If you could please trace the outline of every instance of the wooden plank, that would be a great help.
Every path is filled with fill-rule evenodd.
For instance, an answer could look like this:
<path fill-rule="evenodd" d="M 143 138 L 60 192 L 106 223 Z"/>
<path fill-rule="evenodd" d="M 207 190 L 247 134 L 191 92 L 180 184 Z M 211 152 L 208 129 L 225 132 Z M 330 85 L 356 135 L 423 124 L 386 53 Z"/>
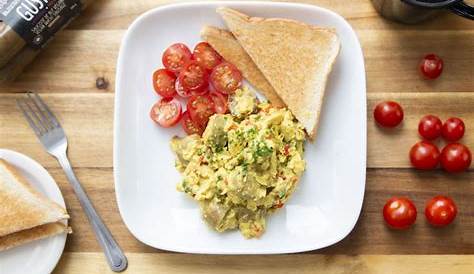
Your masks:
<path fill-rule="evenodd" d="M 356 30 L 364 50 L 367 78 L 367 89 L 369 93 L 392 92 L 456 92 L 474 91 L 474 83 L 471 78 L 474 73 L 474 30 L 426 31 L 408 31 L 404 30 L 392 31 Z M 115 83 L 115 71 L 116 61 L 121 40 L 124 34 L 124 30 L 96 30 L 78 31 L 70 30 L 59 33 L 56 38 L 49 46 L 22 75 L 15 83 L 0 86 L 0 92 L 19 92 L 23 90 L 36 90 L 42 92 L 67 92 L 71 90 L 83 92 L 114 92 Z M 445 68 L 441 77 L 435 81 L 423 80 L 416 68 L 423 54 L 434 52 L 440 55 L 445 60 Z M 95 84 L 98 77 L 103 77 L 110 83 L 107 89 L 98 89 Z M 162 60 L 156 60 L 158 66 Z"/>
<path fill-rule="evenodd" d="M 367 175 L 367 180 L 365 200 L 361 216 L 356 227 L 348 237 L 336 245 L 312 253 L 333 254 L 474 254 L 474 208 L 472 204 L 474 197 L 474 184 L 470 183 L 474 180 L 474 171 L 456 176 L 447 176 L 441 172 L 418 173 L 409 170 L 369 169 Z M 130 233 L 123 223 L 119 214 L 115 199 L 112 169 L 78 168 L 77 174 L 99 212 L 119 243 L 126 252 L 137 252 L 142 253 L 161 252 L 138 242 Z M 66 250 L 73 252 L 95 252 L 100 250 L 85 216 L 62 171 L 58 168 L 48 168 L 58 183 L 65 197 L 68 210 L 71 215 L 71 223 L 74 233 L 68 237 Z M 408 196 L 413 200 L 418 208 L 419 213 L 416 225 L 408 231 L 394 231 L 387 228 L 384 223 L 381 212 L 384 203 L 392 196 Z M 423 215 L 424 205 L 428 199 L 439 194 L 450 195 L 457 203 L 459 214 L 454 224 L 446 228 L 436 229 L 427 224 Z"/>
<path fill-rule="evenodd" d="M 452 273 L 461 274 L 471 274 L 474 267 L 474 256 L 464 255 L 453 256 L 445 255 L 420 255 L 416 256 L 404 255 L 361 255 L 357 256 L 337 255 L 290 255 L 268 256 L 214 256 L 179 254 L 144 254 L 128 253 L 129 267 L 124 273 L 139 273 L 143 274 L 152 273 L 193 273 L 197 274 L 230 273 L 252 273 L 256 274 L 265 273 L 283 274 L 292 273 L 325 273 L 329 274 L 358 273 L 368 274 L 391 273 L 417 274 L 421 273 L 440 274 Z M 54 273 L 77 274 L 113 273 L 108 269 L 103 255 L 99 253 L 68 253 L 64 254 Z"/>
<path fill-rule="evenodd" d="M 391 22 L 380 17 L 373 7 L 369 0 L 352 0 L 349 6 L 345 1 L 323 0 L 288 0 L 282 2 L 290 2 L 311 4 L 329 9 L 334 11 L 345 17 L 353 27 L 360 29 L 382 30 L 401 29 L 426 30 L 461 29 L 474 29 L 474 23 L 449 13 L 442 13 L 434 20 L 429 21 L 416 25 L 404 25 Z M 131 2 L 127 0 L 116 0 L 112 1 L 104 0 L 99 0 L 70 26 L 75 29 L 126 29 L 136 17 L 145 12 L 156 7 L 179 1 L 165 0 L 144 0 Z M 193 2 L 186 0 L 178 2 Z"/>
<path fill-rule="evenodd" d="M 415 143 L 421 140 L 418 134 L 418 124 L 420 120 L 424 115 L 431 114 L 439 116 L 443 121 L 451 117 L 459 117 L 463 119 L 466 125 L 466 132 L 464 138 L 460 141 L 468 146 L 474 151 L 474 136 L 470 133 L 474 124 L 474 113 L 471 108 L 474 104 L 474 98 L 473 93 L 370 93 L 368 96 L 368 110 L 367 117 L 368 121 L 367 126 L 368 130 L 368 167 L 375 168 L 384 168 L 411 167 L 409 160 L 409 150 Z M 377 126 L 373 118 L 373 110 L 377 103 L 386 100 L 394 100 L 399 102 L 404 108 L 404 121 L 397 129 L 387 130 Z M 435 142 L 441 150 L 445 143 L 441 138 Z"/>
<path fill-rule="evenodd" d="M 474 102 L 474 93 L 368 93 L 368 151 L 367 164 L 369 168 L 409 168 L 408 152 L 413 144 L 420 140 L 417 131 L 417 125 L 422 116 L 428 114 L 438 115 L 443 120 L 453 116 L 460 116 L 465 122 L 467 127 L 466 136 L 461 140 L 474 150 L 474 135 L 470 134 L 471 128 L 474 124 L 474 113 L 472 109 Z M 113 115 L 114 95 L 109 93 L 101 94 L 83 94 L 75 93 L 73 94 L 44 94 L 44 98 L 58 116 L 66 130 L 70 144 L 69 154 L 75 167 L 112 167 Z M 46 154 L 15 105 L 15 99 L 20 95 L 8 94 L 0 94 L 0 147 L 10 148 L 33 156 L 44 165 L 48 167 L 56 167 L 57 164 L 53 158 Z M 373 120 L 372 111 L 378 102 L 389 99 L 399 101 L 405 109 L 405 118 L 402 126 L 394 130 L 384 130 L 377 126 Z M 443 145 L 439 140 L 440 149 Z"/>
<path fill-rule="evenodd" d="M 55 38 L 46 49 L 42 51 L 34 61 L 15 82 L 4 84 L 0 86 L 0 92 L 21 92 L 25 90 L 33 90 L 43 92 L 67 92 L 71 90 L 83 92 L 88 92 L 105 93 L 114 91 L 115 68 L 120 44 L 124 31 L 120 30 L 116 31 L 112 30 L 102 31 L 66 31 L 57 34 Z M 101 77 L 110 83 L 106 89 L 98 89 L 96 86 L 96 80 Z"/>
<path fill-rule="evenodd" d="M 363 50 L 366 64 L 367 84 L 367 91 L 371 93 L 392 92 L 470 92 L 474 92 L 474 83 L 471 78 L 474 73 L 474 31 L 385 31 L 361 30 L 357 31 Z M 437 53 L 444 61 L 444 69 L 441 77 L 433 81 L 423 79 L 418 69 L 419 62 L 427 53 Z"/>
<path fill-rule="evenodd" d="M 112 167 L 113 119 L 113 94 L 56 94 L 42 96 L 59 119 L 67 134 L 69 146 L 68 150 L 72 164 L 77 167 L 85 166 L 90 167 Z M 17 108 L 15 100 L 21 95 L 5 94 L 0 96 L 0 147 L 13 149 L 33 157 L 45 166 L 56 167 L 57 163 L 51 156 L 46 153 L 21 113 Z"/>
<path fill-rule="evenodd" d="M 147 246 L 136 240 L 126 227 L 121 218 L 116 202 L 113 175 L 113 171 L 110 167 L 105 169 L 99 168 L 75 168 L 75 172 L 90 198 L 93 203 L 95 208 L 106 224 L 114 237 L 124 250 L 128 251 L 143 252 L 154 252 L 155 250 Z M 49 168 L 48 170 L 59 185 L 66 202 L 67 209 L 71 217 L 69 225 L 73 228 L 73 233 L 68 236 L 66 250 L 71 251 L 100 251 L 101 249 L 90 226 L 86 217 L 74 193 L 72 188 L 69 184 L 62 169 L 58 168 Z"/>

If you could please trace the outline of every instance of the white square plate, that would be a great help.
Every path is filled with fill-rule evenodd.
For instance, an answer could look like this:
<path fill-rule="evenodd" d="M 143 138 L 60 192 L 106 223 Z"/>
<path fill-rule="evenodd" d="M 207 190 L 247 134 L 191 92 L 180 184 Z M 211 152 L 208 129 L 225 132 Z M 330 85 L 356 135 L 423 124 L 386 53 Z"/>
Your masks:
<path fill-rule="evenodd" d="M 118 60 L 115 111 L 114 171 L 117 200 L 122 218 L 133 235 L 145 244 L 161 249 L 182 252 L 218 254 L 266 254 L 300 252 L 326 247 L 339 241 L 349 234 L 355 225 L 361 210 L 364 195 L 366 164 L 366 98 L 365 75 L 362 51 L 358 39 L 349 24 L 340 16 L 328 10 L 310 5 L 262 2 L 203 2 L 165 6 L 150 11 L 139 17 L 128 30 L 123 40 Z M 201 218 L 197 204 L 175 188 L 181 177 L 174 167 L 175 157 L 169 147 L 171 136 L 185 134 L 180 128 L 166 129 L 157 127 L 149 118 L 149 110 L 158 98 L 151 85 L 151 73 L 161 66 L 161 56 L 166 47 L 176 42 L 182 42 L 192 47 L 201 40 L 199 34 L 202 27 L 208 24 L 220 27 L 226 27 L 215 9 L 220 6 L 228 6 L 253 16 L 292 18 L 311 24 L 336 28 L 341 41 L 341 50 L 330 77 L 318 138 L 315 144 L 307 143 L 305 155 L 307 168 L 294 195 L 283 209 L 268 218 L 267 230 L 260 239 L 245 240 L 238 231 L 220 234 L 210 229 Z"/>

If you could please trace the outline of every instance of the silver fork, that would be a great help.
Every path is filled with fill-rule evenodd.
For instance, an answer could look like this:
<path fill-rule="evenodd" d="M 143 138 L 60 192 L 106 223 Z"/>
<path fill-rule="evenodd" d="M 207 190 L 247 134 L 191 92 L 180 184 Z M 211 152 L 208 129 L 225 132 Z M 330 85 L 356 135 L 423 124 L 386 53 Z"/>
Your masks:
<path fill-rule="evenodd" d="M 123 271 L 127 266 L 127 260 L 123 252 L 116 242 L 96 211 L 83 188 L 74 173 L 67 156 L 67 139 L 63 129 L 55 116 L 41 98 L 35 93 L 31 92 L 27 92 L 25 98 L 17 99 L 17 104 L 23 113 L 26 119 L 33 130 L 48 153 L 54 156 L 58 161 L 62 167 L 80 202 L 95 233 L 97 239 L 104 251 L 109 265 L 112 270 L 116 272 Z"/>

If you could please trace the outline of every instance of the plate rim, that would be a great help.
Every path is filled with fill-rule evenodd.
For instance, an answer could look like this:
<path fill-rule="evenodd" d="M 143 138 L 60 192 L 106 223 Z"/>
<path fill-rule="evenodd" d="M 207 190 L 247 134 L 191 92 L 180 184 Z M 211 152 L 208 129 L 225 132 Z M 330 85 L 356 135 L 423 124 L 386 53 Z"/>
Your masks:
<path fill-rule="evenodd" d="M 66 204 L 62 193 L 56 181 L 46 169 L 38 162 L 29 156 L 19 152 L 10 149 L 0 148 L 0 154 L 1 158 L 7 161 L 10 158 L 16 158 L 20 159 L 22 163 L 27 163 L 33 167 L 33 169 L 28 171 L 35 177 L 44 176 L 48 177 L 52 183 L 51 184 L 40 180 L 38 180 L 39 184 L 43 187 L 52 189 L 58 195 L 54 197 L 45 194 L 46 197 L 50 199 L 58 199 L 54 201 L 65 208 L 66 208 Z M 45 263 L 44 271 L 45 270 L 47 271 L 43 273 L 51 273 L 55 269 L 63 255 L 68 234 L 64 233 L 61 235 L 55 235 L 54 238 L 60 239 L 57 257 L 53 260 L 49 261 L 49 264 Z M 64 220 L 64 224 L 68 225 L 68 220 Z M 53 238 L 43 239 L 46 240 L 53 240 Z M 35 242 L 33 242 L 29 243 L 35 245 Z M 51 252 L 50 250 L 46 250 L 46 252 Z M 42 173 L 42 175 L 38 175 L 38 173 Z M 0 258 L 2 254 L 0 251 Z"/>
<path fill-rule="evenodd" d="M 210 247 L 205 250 L 198 248 L 174 246 L 168 246 L 164 244 L 151 243 L 140 235 L 124 216 L 124 206 L 119 193 L 122 193 L 119 181 L 119 175 L 117 170 L 117 166 L 120 161 L 118 155 L 119 144 L 123 142 L 118 131 L 118 126 L 121 101 L 118 90 L 122 90 L 120 76 L 122 73 L 123 62 L 125 53 L 123 49 L 127 43 L 128 37 L 140 23 L 152 14 L 164 11 L 168 9 L 197 6 L 213 6 L 217 4 L 224 6 L 239 6 L 244 5 L 249 6 L 301 7 L 327 13 L 343 23 L 355 40 L 358 46 L 357 50 L 360 57 L 363 70 L 361 77 L 364 101 L 361 106 L 365 116 L 367 110 L 367 90 L 365 62 L 361 44 L 359 39 L 355 31 L 345 18 L 333 11 L 319 6 L 301 3 L 283 2 L 247 1 L 226 1 L 216 2 L 199 1 L 195 2 L 175 3 L 162 5 L 149 10 L 138 16 L 130 25 L 122 38 L 116 66 L 116 86 L 114 104 L 114 127 L 113 150 L 113 166 L 115 193 L 119 212 L 122 219 L 127 228 L 136 239 L 145 244 L 154 248 L 173 252 L 197 254 L 230 255 L 238 255 L 277 254 L 282 254 L 299 253 L 326 248 L 339 242 L 345 238 L 352 232 L 360 217 L 364 201 L 366 184 L 367 152 L 367 119 L 362 119 L 362 125 L 364 132 L 361 144 L 365 149 L 362 164 L 364 168 L 361 174 L 364 179 L 361 191 L 362 191 L 360 206 L 357 211 L 357 215 L 347 230 L 341 236 L 326 242 L 321 242 L 317 245 L 311 244 L 294 248 L 283 248 L 276 250 L 272 249 L 232 250 L 220 250 L 213 247 Z"/>

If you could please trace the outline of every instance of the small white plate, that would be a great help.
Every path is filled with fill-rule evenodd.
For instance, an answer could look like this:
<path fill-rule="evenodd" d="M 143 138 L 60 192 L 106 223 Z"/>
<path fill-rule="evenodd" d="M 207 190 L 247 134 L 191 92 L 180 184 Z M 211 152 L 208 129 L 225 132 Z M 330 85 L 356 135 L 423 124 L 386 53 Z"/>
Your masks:
<path fill-rule="evenodd" d="M 139 17 L 128 30 L 123 40 L 117 66 L 114 143 L 114 169 L 117 200 L 122 218 L 133 235 L 141 241 L 156 248 L 180 252 L 222 254 L 264 254 L 302 252 L 332 245 L 347 236 L 355 225 L 361 210 L 365 186 L 366 158 L 366 97 L 365 74 L 362 51 L 356 35 L 348 23 L 339 15 L 323 8 L 300 4 L 261 2 L 201 2 L 165 6 L 150 11 Z M 149 118 L 149 110 L 158 98 L 152 89 L 151 78 L 153 71 L 162 66 L 161 61 L 162 52 L 172 43 L 182 42 L 192 47 L 201 40 L 199 34 L 202 27 L 208 24 L 225 28 L 224 23 L 215 11 L 218 6 L 232 7 L 253 16 L 292 18 L 312 24 L 336 28 L 342 44 L 342 48 L 330 77 L 318 138 L 315 144 L 307 142 L 305 156 L 307 168 L 296 192 L 284 208 L 268 218 L 267 230 L 260 239 L 245 240 L 238 231 L 221 234 L 209 229 L 201 218 L 197 204 L 184 194 L 176 191 L 175 186 L 182 179 L 174 167 L 175 158 L 168 145 L 173 135 L 185 135 L 180 127 L 165 129 L 157 127 Z"/>
<path fill-rule="evenodd" d="M 32 242 L 6 251 L 0 252 L 0 273 L 11 274 L 23 274 L 27 273 L 36 274 L 47 274 L 52 272 L 57 264 L 63 252 L 67 236 L 65 233 L 48 238 Z M 65 207 L 65 203 L 62 195 L 55 181 L 45 169 L 38 163 L 34 160 L 20 153 L 13 151 L 4 149 L 0 149 L 0 158 L 5 160 L 17 168 L 33 187 L 48 198 L 62 206 Z"/>

